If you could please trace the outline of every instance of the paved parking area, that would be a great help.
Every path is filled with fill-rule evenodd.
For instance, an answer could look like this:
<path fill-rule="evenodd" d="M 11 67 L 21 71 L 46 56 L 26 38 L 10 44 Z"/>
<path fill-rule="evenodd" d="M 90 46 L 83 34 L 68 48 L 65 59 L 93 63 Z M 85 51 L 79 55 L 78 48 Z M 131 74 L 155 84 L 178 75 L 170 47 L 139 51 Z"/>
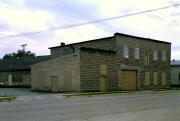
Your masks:
<path fill-rule="evenodd" d="M 30 96 L 39 95 L 46 94 L 48 93 L 34 92 L 30 90 L 32 89 L 28 88 L 0 88 L 0 96 L 5 96 L 3 95 L 10 96 Z"/>
<path fill-rule="evenodd" d="M 8 102 L 4 102 L 0 103 L 0 119 L 3 121 L 180 121 L 180 114 L 179 116 L 180 109 L 180 91 L 175 92 L 168 92 L 148 94 L 145 92 L 141 93 L 137 93 L 122 95 L 114 95 L 104 96 L 86 97 L 82 96 L 78 97 L 62 97 L 62 94 L 51 94 L 35 96 L 20 96 L 17 101 Z"/>

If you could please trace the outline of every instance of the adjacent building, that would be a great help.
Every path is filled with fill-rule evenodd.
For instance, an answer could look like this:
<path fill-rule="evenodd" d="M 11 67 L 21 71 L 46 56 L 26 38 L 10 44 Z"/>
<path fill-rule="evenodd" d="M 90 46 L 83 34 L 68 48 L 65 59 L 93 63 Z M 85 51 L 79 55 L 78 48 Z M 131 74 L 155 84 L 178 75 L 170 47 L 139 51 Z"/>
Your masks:
<path fill-rule="evenodd" d="M 135 90 L 153 89 L 160 88 L 165 88 L 169 87 L 170 73 L 170 64 L 171 43 L 162 41 L 128 35 L 119 33 L 115 33 L 114 36 L 98 39 L 76 43 L 66 45 L 62 42 L 60 46 L 50 47 L 52 59 L 50 60 L 39 63 L 32 66 L 32 90 L 51 91 L 55 92 L 64 91 L 105 91 L 126 90 L 130 91 Z"/>
<path fill-rule="evenodd" d="M 13 86 L 26 87 L 30 87 L 31 85 L 31 65 L 50 59 L 50 56 L 39 56 L 35 57 L 24 57 L 17 59 L 8 59 L 0 60 L 0 85 L 3 86 Z"/>
<path fill-rule="evenodd" d="M 170 85 L 173 86 L 180 86 L 180 60 L 174 60 L 172 61 L 171 62 L 171 78 Z"/>

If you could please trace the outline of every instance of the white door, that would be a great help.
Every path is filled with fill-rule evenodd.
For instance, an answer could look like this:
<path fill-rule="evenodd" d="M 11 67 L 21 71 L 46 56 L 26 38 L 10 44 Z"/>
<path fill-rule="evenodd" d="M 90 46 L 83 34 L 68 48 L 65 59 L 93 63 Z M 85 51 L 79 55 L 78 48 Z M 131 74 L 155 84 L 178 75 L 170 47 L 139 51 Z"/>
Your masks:
<path fill-rule="evenodd" d="M 8 74 L 8 85 L 11 86 L 12 86 L 12 74 Z"/>

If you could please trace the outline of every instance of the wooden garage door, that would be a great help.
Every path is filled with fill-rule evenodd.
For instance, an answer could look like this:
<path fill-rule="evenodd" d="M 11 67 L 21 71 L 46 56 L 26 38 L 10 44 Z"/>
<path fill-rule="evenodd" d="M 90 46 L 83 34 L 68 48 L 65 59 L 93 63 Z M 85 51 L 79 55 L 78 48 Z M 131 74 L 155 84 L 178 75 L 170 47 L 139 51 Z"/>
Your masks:
<path fill-rule="evenodd" d="M 122 73 L 122 90 L 133 91 L 133 90 L 137 90 L 137 71 L 131 70 L 123 70 Z"/>

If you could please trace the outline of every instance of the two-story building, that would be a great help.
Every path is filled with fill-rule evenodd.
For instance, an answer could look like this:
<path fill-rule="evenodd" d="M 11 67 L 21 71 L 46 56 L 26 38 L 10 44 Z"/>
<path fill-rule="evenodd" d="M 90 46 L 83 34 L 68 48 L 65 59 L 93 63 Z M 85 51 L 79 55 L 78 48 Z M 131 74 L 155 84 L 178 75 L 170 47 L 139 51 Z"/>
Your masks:
<path fill-rule="evenodd" d="M 126 90 L 130 91 L 133 90 L 152 89 L 161 88 L 165 88 L 169 86 L 170 74 L 170 64 L 171 43 L 162 41 L 128 35 L 119 33 L 115 33 L 114 36 L 93 40 L 70 44 L 66 45 L 63 43 L 59 46 L 54 47 L 50 47 L 52 59 L 50 60 L 39 63 L 32 66 L 32 89 L 34 90 L 51 91 L 55 92 L 62 91 L 105 91 Z"/>

